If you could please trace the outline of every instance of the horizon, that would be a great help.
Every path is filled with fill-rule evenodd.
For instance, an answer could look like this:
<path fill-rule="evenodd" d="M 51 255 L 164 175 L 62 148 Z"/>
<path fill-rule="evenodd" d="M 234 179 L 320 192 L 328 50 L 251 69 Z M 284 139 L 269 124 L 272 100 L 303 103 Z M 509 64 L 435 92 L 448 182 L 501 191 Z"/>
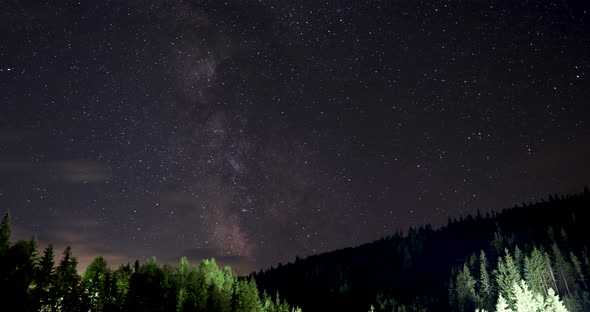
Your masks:
<path fill-rule="evenodd" d="M 296 255 L 284 262 L 280 262 L 272 264 L 270 266 L 252 269 L 246 266 L 246 268 L 239 263 L 236 265 L 230 261 L 214 258 L 189 258 L 185 256 L 181 256 L 175 262 L 171 259 L 160 261 L 154 256 L 149 256 L 144 259 L 139 259 L 127 260 L 120 258 L 115 261 L 111 261 L 113 256 L 98 254 L 85 254 L 78 256 L 78 247 L 84 246 L 72 246 L 68 245 L 60 246 L 53 245 L 57 261 L 65 249 L 68 246 L 72 247 L 72 254 L 78 260 L 77 270 L 78 274 L 82 275 L 90 263 L 99 256 L 105 259 L 110 269 L 116 269 L 121 266 L 126 265 L 132 266 L 135 261 L 143 263 L 154 257 L 160 265 L 170 265 L 177 267 L 182 258 L 187 258 L 191 266 L 198 266 L 201 261 L 208 259 L 214 259 L 220 267 L 229 267 L 239 276 L 245 277 L 261 271 L 271 270 L 277 267 L 296 263 L 297 259 L 304 260 L 310 256 L 316 256 L 347 249 L 356 248 L 365 245 L 375 243 L 381 240 L 389 238 L 400 233 L 405 238 L 410 228 L 416 228 L 420 229 L 430 225 L 433 231 L 439 231 L 444 229 L 453 223 L 464 221 L 464 218 L 475 217 L 479 214 L 482 218 L 491 218 L 508 210 L 517 209 L 521 209 L 533 205 L 543 204 L 549 201 L 552 195 L 558 200 L 564 200 L 568 196 L 586 194 L 589 188 L 585 185 L 582 191 L 562 194 L 552 193 L 547 195 L 547 199 L 541 196 L 537 201 L 528 203 L 522 202 L 521 205 L 517 203 L 512 206 L 499 209 L 493 209 L 483 212 L 478 209 L 474 214 L 460 215 L 449 219 L 446 224 L 435 225 L 427 223 L 416 226 L 412 225 L 402 231 L 398 231 L 390 233 L 376 239 L 361 243 L 356 245 L 346 246 L 336 249 L 324 251 L 324 252 L 303 257 Z M 22 232 L 13 228 L 13 242 L 20 240 L 30 240 L 31 237 L 26 238 L 22 236 Z M 35 237 L 39 247 L 40 254 L 51 242 L 42 241 Z"/>

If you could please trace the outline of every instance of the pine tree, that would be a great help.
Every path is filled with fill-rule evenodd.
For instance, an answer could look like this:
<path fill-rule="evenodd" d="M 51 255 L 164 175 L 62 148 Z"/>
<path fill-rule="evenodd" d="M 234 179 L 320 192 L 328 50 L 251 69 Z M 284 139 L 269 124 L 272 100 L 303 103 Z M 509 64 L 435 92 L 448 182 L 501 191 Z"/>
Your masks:
<path fill-rule="evenodd" d="M 530 256 L 525 257 L 524 264 L 524 271 L 525 279 L 532 291 L 538 292 L 547 295 L 549 287 L 550 287 L 549 274 L 547 271 L 549 264 L 547 261 L 548 257 L 540 250 L 534 247 L 532 252 Z"/>
<path fill-rule="evenodd" d="M 475 286 L 476 282 L 471 274 L 467 264 L 464 264 L 463 268 L 457 276 L 457 299 L 458 307 L 460 311 L 471 311 L 475 309 L 479 305 L 480 301 L 475 291 Z"/>
<path fill-rule="evenodd" d="M 186 257 L 182 257 L 178 266 L 176 270 L 176 277 L 178 285 L 177 309 L 179 312 L 181 309 L 188 296 L 187 293 L 187 285 L 189 281 L 190 265 Z"/>
<path fill-rule="evenodd" d="M 4 216 L 2 221 L 0 225 L 0 257 L 1 257 L 6 254 L 10 246 L 11 229 L 10 226 L 10 218 L 8 213 L 7 212 Z"/>
<path fill-rule="evenodd" d="M 520 274 L 514 262 L 512 257 L 507 249 L 504 250 L 506 254 L 504 258 L 499 257 L 498 262 L 498 268 L 494 272 L 494 273 L 498 287 L 498 291 L 507 301 L 510 307 L 513 307 L 515 302 L 514 298 L 511 295 L 513 287 L 513 284 L 520 281 Z"/>
<path fill-rule="evenodd" d="M 77 263 L 77 259 L 72 256 L 71 246 L 67 246 L 63 253 L 63 257 L 56 269 L 55 276 L 55 283 L 56 308 L 57 310 L 66 311 L 76 311 L 80 310 L 83 303 L 81 300 L 82 295 L 78 286 L 80 278 L 77 273 L 76 269 Z"/>
<path fill-rule="evenodd" d="M 2 293 L 8 306 L 15 310 L 29 310 L 34 308 L 37 303 L 32 300 L 35 294 L 36 284 L 34 283 L 37 260 L 36 256 L 37 252 L 37 242 L 33 239 L 29 241 L 21 240 L 12 245 L 7 252 L 7 261 L 4 263 L 7 274 L 4 281 L 4 292 Z"/>
<path fill-rule="evenodd" d="M 43 310 L 47 310 L 54 305 L 55 299 L 52 295 L 52 291 L 54 280 L 54 256 L 53 245 L 49 244 L 45 250 L 43 255 L 39 262 L 37 270 L 35 284 L 36 282 L 36 293 L 35 300 L 38 301 L 38 307 Z"/>
<path fill-rule="evenodd" d="M 499 230 L 498 231 L 494 233 L 494 238 L 491 244 L 492 247 L 495 255 L 500 255 L 504 245 L 505 241 L 504 237 L 502 235 Z"/>
<path fill-rule="evenodd" d="M 247 281 L 244 280 L 238 281 L 234 284 L 234 292 L 232 296 L 232 311 L 237 312 L 256 312 L 262 310 L 262 304 L 260 300 L 257 288 L 254 279 L 250 279 Z"/>
<path fill-rule="evenodd" d="M 524 257 L 522 252 L 520 248 L 517 246 L 515 247 L 514 258 L 514 262 L 518 272 L 522 272 L 523 268 Z"/>
<path fill-rule="evenodd" d="M 506 299 L 504 298 L 502 294 L 500 294 L 496 306 L 496 312 L 512 312 L 512 311 L 508 305 L 508 303 Z"/>
<path fill-rule="evenodd" d="M 90 300 L 91 309 L 97 311 L 102 311 L 104 306 L 109 300 L 108 296 L 109 292 L 107 281 L 110 276 L 110 272 L 106 260 L 100 256 L 95 258 L 87 268 L 83 274 L 81 280 L 86 291 L 86 294 Z"/>
<path fill-rule="evenodd" d="M 448 289 L 449 299 L 449 305 L 452 309 L 456 309 L 458 308 L 457 289 L 455 281 L 455 270 L 454 267 L 451 271 L 451 277 L 449 283 Z"/>
<path fill-rule="evenodd" d="M 558 246 L 554 243 L 551 247 L 554 260 L 555 260 L 554 273 L 558 282 L 557 282 L 559 288 L 563 293 L 564 289 L 569 296 L 572 292 L 571 289 L 573 278 L 573 269 L 569 262 L 566 260 Z"/>
<path fill-rule="evenodd" d="M 544 301 L 541 294 L 537 293 L 531 291 L 526 283 L 522 280 L 518 283 L 514 282 L 513 289 L 513 296 L 515 300 L 515 312 L 543 312 L 544 306 Z"/>
<path fill-rule="evenodd" d="M 545 306 L 545 310 L 543 311 L 550 312 L 568 312 L 568 311 L 563 303 L 559 298 L 553 289 L 549 289 L 547 299 L 546 297 Z"/>
<path fill-rule="evenodd" d="M 572 252 L 570 252 L 570 257 L 572 264 L 580 282 L 582 283 L 583 287 L 587 290 L 588 288 L 586 283 L 586 279 L 583 272 L 582 265 L 578 257 Z"/>
<path fill-rule="evenodd" d="M 493 292 L 492 286 L 488 272 L 488 265 L 486 255 L 482 249 L 480 252 L 480 283 L 479 287 L 481 295 L 482 306 L 486 309 L 491 309 L 493 304 L 492 300 Z"/>

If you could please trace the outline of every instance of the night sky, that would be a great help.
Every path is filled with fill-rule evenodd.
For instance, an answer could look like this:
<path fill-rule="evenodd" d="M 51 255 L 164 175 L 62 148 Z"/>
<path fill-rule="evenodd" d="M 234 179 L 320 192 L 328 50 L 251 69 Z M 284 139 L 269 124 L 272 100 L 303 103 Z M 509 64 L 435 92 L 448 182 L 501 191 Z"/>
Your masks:
<path fill-rule="evenodd" d="M 415 225 L 443 225 L 451 217 L 507 208 L 555 193 L 580 192 L 590 175 L 590 1 L 438 1 L 356 0 L 200 1 L 192 0 L 31 1 L 0 0 L 0 213 L 11 213 L 14 238 L 38 237 L 41 247 L 52 241 L 59 250 L 70 244 L 82 270 L 95 255 L 104 255 L 112 266 L 154 256 L 162 263 L 175 263 L 184 254 L 193 262 L 211 256 L 243 273 L 305 256 L 368 242 Z"/>

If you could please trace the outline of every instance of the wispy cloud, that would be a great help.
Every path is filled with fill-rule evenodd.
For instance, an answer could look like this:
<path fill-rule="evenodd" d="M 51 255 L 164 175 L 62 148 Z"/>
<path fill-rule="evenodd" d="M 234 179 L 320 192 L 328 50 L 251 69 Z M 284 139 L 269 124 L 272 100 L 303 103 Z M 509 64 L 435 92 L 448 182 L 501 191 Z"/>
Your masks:
<path fill-rule="evenodd" d="M 63 180 L 63 181 L 77 183 L 100 182 L 106 180 L 111 174 L 110 170 L 105 166 L 96 162 L 80 160 L 73 160 L 71 161 L 66 161 L 53 164 L 57 174 L 56 177 Z"/>
<path fill-rule="evenodd" d="M 42 255 L 45 248 L 51 243 L 54 247 L 55 263 L 59 263 L 63 252 L 68 245 L 72 248 L 72 252 L 78 263 L 77 270 L 81 274 L 92 261 L 98 256 L 104 257 L 107 261 L 110 267 L 114 269 L 123 264 L 132 263 L 135 259 L 126 254 L 114 251 L 110 247 L 100 243 L 98 239 L 99 234 L 102 230 L 101 225 L 88 219 L 75 217 L 69 219 L 60 228 L 48 233 L 34 233 L 16 225 L 12 225 L 12 241 L 24 240 L 28 240 L 35 236 L 37 240 L 40 249 L 39 254 Z"/>
<path fill-rule="evenodd" d="M 24 130 L 20 129 L 0 129 L 0 143 L 5 144 L 15 143 L 20 141 L 30 136 L 32 133 L 29 131 Z"/>
<path fill-rule="evenodd" d="M 98 162 L 85 160 L 71 160 L 47 162 L 19 161 L 5 160 L 0 162 L 0 174 L 9 175 L 18 175 L 23 176 L 31 175 L 43 179 L 54 180 L 71 183 L 84 183 L 101 182 L 107 180 L 111 175 L 111 170 L 106 166 Z"/>

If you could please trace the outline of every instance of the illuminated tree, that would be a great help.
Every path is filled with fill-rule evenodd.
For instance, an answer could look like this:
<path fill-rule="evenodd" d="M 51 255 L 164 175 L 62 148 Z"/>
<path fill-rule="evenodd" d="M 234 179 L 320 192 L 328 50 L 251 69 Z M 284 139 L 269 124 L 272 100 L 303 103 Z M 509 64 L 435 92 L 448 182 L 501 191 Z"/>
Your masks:
<path fill-rule="evenodd" d="M 87 268 L 83 274 L 81 280 L 85 290 L 86 295 L 89 299 L 91 308 L 95 311 L 102 311 L 104 306 L 109 300 L 110 291 L 109 287 L 110 277 L 110 271 L 104 258 L 100 256 L 95 258 Z"/>
<path fill-rule="evenodd" d="M 496 312 L 510 312 L 513 311 L 509 308 L 507 300 L 500 294 L 496 306 Z"/>
<path fill-rule="evenodd" d="M 477 295 L 475 291 L 476 280 L 471 274 L 467 264 L 464 264 L 463 268 L 457 276 L 457 299 L 458 307 L 460 311 L 472 311 L 476 306 L 479 300 Z"/>
<path fill-rule="evenodd" d="M 498 268 L 494 272 L 494 273 L 498 287 L 498 291 L 508 302 L 509 306 L 513 306 L 515 301 L 511 299 L 510 293 L 511 294 L 514 283 L 520 281 L 520 274 L 515 263 L 508 250 L 505 248 L 505 257 L 499 257 L 498 262 Z"/>
<path fill-rule="evenodd" d="M 182 310 L 182 307 L 188 296 L 187 291 L 189 280 L 189 275 L 191 271 L 190 265 L 186 257 L 182 257 L 178 266 L 176 270 L 176 280 L 178 288 L 177 303 L 177 310 Z"/>
<path fill-rule="evenodd" d="M 540 293 L 532 292 L 529 288 L 527 284 L 522 280 L 518 283 L 514 283 L 512 293 L 515 309 L 516 312 L 544 312 L 544 301 L 542 296 Z"/>
<path fill-rule="evenodd" d="M 491 282 L 488 271 L 488 265 L 486 256 L 485 252 L 481 249 L 480 256 L 480 284 L 479 286 L 482 306 L 486 308 L 491 308 L 493 297 L 493 290 Z"/>
<path fill-rule="evenodd" d="M 232 298 L 232 311 L 237 312 L 259 312 L 262 308 L 262 303 L 261 303 L 257 287 L 255 282 L 252 278 L 247 281 L 243 280 L 237 281 L 234 285 L 234 292 Z"/>
<path fill-rule="evenodd" d="M 553 289 L 549 289 L 547 299 L 546 297 L 545 306 L 545 311 L 550 312 L 566 312 L 568 311 L 565 306 L 564 304 L 559 298 Z"/>

